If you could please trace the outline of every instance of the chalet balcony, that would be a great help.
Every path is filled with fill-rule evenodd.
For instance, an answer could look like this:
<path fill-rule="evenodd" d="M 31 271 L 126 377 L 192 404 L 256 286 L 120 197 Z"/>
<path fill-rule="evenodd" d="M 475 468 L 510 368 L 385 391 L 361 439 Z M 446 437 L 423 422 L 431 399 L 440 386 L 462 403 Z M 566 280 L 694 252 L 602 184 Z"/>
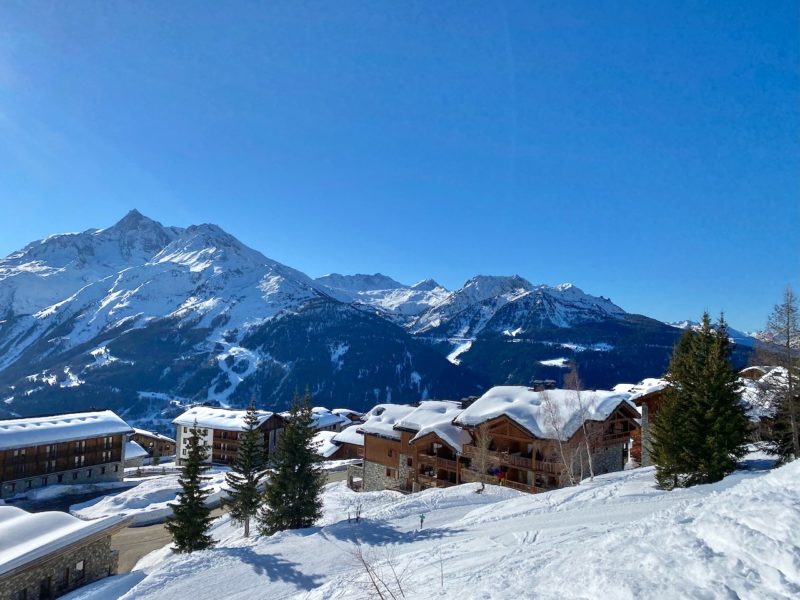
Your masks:
<path fill-rule="evenodd" d="M 489 462 L 492 464 L 554 475 L 560 475 L 563 469 L 560 463 L 548 461 L 535 461 L 530 458 L 519 455 L 506 452 L 488 451 Z M 474 460 L 476 453 L 476 449 L 471 446 L 466 446 L 463 451 L 464 455 Z"/>
<path fill-rule="evenodd" d="M 443 469 L 455 472 L 457 469 L 457 461 L 455 460 L 449 459 L 426 453 L 419 453 L 417 456 L 418 461 L 423 464 L 435 467 L 437 469 Z"/>
<path fill-rule="evenodd" d="M 528 493 L 537 493 L 545 491 L 545 489 L 519 482 L 512 481 L 507 479 L 502 479 L 488 475 L 484 477 L 484 483 L 501 486 L 508 487 L 516 490 Z M 474 470 L 466 468 L 462 468 L 461 473 L 463 483 L 476 482 L 480 481 L 480 476 L 478 472 Z"/>

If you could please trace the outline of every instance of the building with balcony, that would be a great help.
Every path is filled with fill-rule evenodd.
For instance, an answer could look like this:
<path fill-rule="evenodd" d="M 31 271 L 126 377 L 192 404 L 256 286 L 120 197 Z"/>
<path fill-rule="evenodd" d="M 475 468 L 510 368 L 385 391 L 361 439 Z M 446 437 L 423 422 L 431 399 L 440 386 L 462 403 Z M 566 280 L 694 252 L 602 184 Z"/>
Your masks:
<path fill-rule="evenodd" d="M 630 394 L 598 390 L 577 392 L 569 390 L 535 390 L 521 386 L 498 386 L 489 390 L 456 418 L 454 424 L 465 429 L 472 440 L 463 446 L 463 458 L 460 473 L 462 481 L 482 481 L 502 484 L 522 491 L 534 493 L 554 489 L 589 476 L 590 472 L 598 474 L 622 470 L 628 459 L 632 432 L 638 427 L 638 412 L 629 400 Z M 488 436 L 488 448 L 478 443 L 481 435 Z M 477 467 L 481 464 L 489 465 L 485 473 Z"/>
<path fill-rule="evenodd" d="M 176 455 L 177 445 L 175 440 L 159 433 L 134 428 L 134 433 L 131 439 L 145 449 L 150 458 L 155 458 L 162 459 L 166 457 L 172 457 Z"/>
<path fill-rule="evenodd" d="M 201 441 L 209 450 L 206 461 L 213 464 L 229 465 L 234 463 L 238 454 L 240 436 L 246 428 L 244 419 L 247 411 L 198 406 L 188 410 L 172 421 L 176 426 L 176 436 L 178 452 L 177 459 L 178 465 L 186 458 L 188 441 L 192 434 L 191 430 L 196 426 L 200 434 Z M 281 415 L 267 411 L 257 411 L 258 421 L 258 428 L 263 438 L 265 456 L 269 456 L 275 449 L 278 439 L 284 428 L 284 419 Z"/>
<path fill-rule="evenodd" d="M 35 488 L 57 484 L 70 484 L 121 481 L 124 475 L 125 441 L 134 430 L 112 411 L 107 410 L 13 419 L 0 420 L 0 498 L 8 498 Z"/>

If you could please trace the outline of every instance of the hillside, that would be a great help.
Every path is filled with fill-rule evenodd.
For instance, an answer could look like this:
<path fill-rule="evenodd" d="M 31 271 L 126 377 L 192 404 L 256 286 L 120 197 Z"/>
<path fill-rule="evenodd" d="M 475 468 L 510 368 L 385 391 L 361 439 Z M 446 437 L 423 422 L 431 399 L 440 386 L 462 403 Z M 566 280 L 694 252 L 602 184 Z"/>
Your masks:
<path fill-rule="evenodd" d="M 800 549 L 800 464 L 794 463 L 774 471 L 739 471 L 716 484 L 665 493 L 654 488 L 652 469 L 640 469 L 601 476 L 578 486 L 529 496 L 492 485 L 480 496 L 470 484 L 404 496 L 394 492 L 352 493 L 341 483 L 326 486 L 323 520 L 313 529 L 282 532 L 271 537 L 246 539 L 223 517 L 213 531 L 219 542 L 215 549 L 177 557 L 165 549 L 144 558 L 131 574 L 105 580 L 69 596 L 70 600 L 115 597 L 144 599 L 188 597 L 200 599 L 269 597 L 292 598 L 367 598 L 375 595 L 357 555 L 358 549 L 399 597 L 398 579 L 405 598 L 621 598 L 796 598 L 800 585 L 797 554 Z M 347 522 L 357 503 L 362 505 L 362 520 L 359 524 Z M 426 514 L 424 529 L 419 529 L 419 514 Z"/>

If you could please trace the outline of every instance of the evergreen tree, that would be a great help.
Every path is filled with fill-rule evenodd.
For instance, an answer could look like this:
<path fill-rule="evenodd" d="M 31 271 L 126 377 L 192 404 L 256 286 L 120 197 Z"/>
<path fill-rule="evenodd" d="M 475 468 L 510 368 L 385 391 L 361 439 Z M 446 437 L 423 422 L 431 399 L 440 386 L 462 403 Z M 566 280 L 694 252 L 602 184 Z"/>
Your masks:
<path fill-rule="evenodd" d="M 184 463 L 179 481 L 182 490 L 178 495 L 178 503 L 169 505 L 173 510 L 173 515 L 167 518 L 166 527 L 173 539 L 175 552 L 184 553 L 210 548 L 214 542 L 208 532 L 211 521 L 210 510 L 204 502 L 209 494 L 208 489 L 203 489 L 202 484 L 210 478 L 203 475 L 209 468 L 205 462 L 208 450 L 201 442 L 200 433 L 195 420 L 187 446 L 187 457 Z"/>
<path fill-rule="evenodd" d="M 231 490 L 228 497 L 224 502 L 229 508 L 229 513 L 234 522 L 244 525 L 244 536 L 249 537 L 251 519 L 257 514 L 261 501 L 261 495 L 257 489 L 264 472 L 264 437 L 259 427 L 259 419 L 254 404 L 250 403 L 244 419 L 245 428 L 239 435 L 239 441 L 237 457 L 230 472 L 226 474 L 226 481 Z"/>
<path fill-rule="evenodd" d="M 272 456 L 270 476 L 266 484 L 264 496 L 265 503 L 258 513 L 259 530 L 267 535 L 283 530 L 310 527 L 321 515 L 322 503 L 320 493 L 325 480 L 320 465 L 321 459 L 311 447 L 312 440 L 316 432 L 312 426 L 312 413 L 309 405 L 310 395 L 308 391 L 302 401 L 296 393 L 294 398 L 289 419 Z"/>
<path fill-rule="evenodd" d="M 652 457 L 656 467 L 656 478 L 660 487 L 669 488 L 718 481 L 735 468 L 736 460 L 744 455 L 749 423 L 737 392 L 737 375 L 730 363 L 731 347 L 724 318 L 713 328 L 706 312 L 698 332 L 687 331 L 675 347 L 667 376 L 670 386 L 665 390 L 662 403 L 653 421 Z"/>

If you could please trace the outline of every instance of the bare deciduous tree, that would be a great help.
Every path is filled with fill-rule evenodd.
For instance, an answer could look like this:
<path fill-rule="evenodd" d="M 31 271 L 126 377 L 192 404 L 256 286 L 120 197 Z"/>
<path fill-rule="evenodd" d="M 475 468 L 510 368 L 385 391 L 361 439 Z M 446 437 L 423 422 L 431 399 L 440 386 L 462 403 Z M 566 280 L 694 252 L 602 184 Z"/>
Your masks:
<path fill-rule="evenodd" d="M 489 431 L 488 423 L 482 423 L 477 429 L 475 433 L 475 447 L 472 465 L 474 469 L 478 474 L 478 479 L 481 485 L 481 489 L 476 492 L 481 494 L 485 489 L 485 483 L 487 479 L 487 474 L 490 464 L 490 449 L 492 440 Z"/>
<path fill-rule="evenodd" d="M 552 396 L 545 389 L 539 392 L 542 402 L 545 424 L 553 431 L 559 456 L 563 469 L 561 476 L 562 484 L 564 481 L 565 476 L 570 485 L 575 485 L 574 468 L 574 453 L 570 447 L 564 442 L 564 428 L 565 424 L 560 410 Z"/>
<path fill-rule="evenodd" d="M 575 417 L 579 419 L 582 436 L 582 440 L 578 443 L 582 443 L 585 449 L 590 476 L 591 481 L 594 477 L 594 469 L 592 457 L 592 450 L 590 440 L 590 432 L 587 426 L 587 421 L 590 415 L 590 410 L 593 403 L 593 398 L 586 395 L 582 390 L 582 385 L 578 373 L 577 367 L 574 363 L 570 372 L 566 375 L 564 380 L 566 389 L 572 390 L 572 400 L 575 410 Z M 583 462 L 581 459 L 581 478 L 583 478 Z"/>

